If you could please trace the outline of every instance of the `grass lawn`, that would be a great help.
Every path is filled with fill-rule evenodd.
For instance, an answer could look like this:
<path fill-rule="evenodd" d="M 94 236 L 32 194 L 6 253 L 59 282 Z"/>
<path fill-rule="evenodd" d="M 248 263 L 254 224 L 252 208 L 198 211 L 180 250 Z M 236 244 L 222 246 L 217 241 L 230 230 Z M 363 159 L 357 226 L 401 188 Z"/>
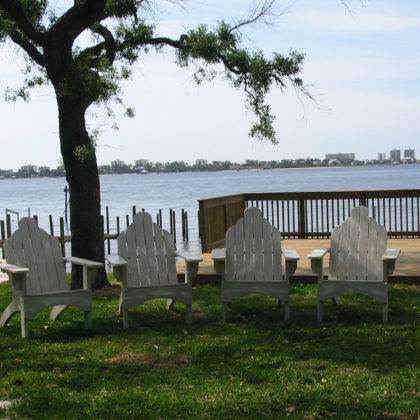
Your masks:
<path fill-rule="evenodd" d="M 291 294 L 291 322 L 283 322 L 283 310 L 277 308 L 273 299 L 258 294 L 235 301 L 228 312 L 228 323 L 220 323 L 220 288 L 208 286 L 195 287 L 193 291 L 193 324 L 187 327 L 184 322 L 184 306 L 176 303 L 174 311 L 166 311 L 164 301 L 152 301 L 130 312 L 130 330 L 123 331 L 121 318 L 117 313 L 119 286 L 95 292 L 92 331 L 85 334 L 82 329 L 83 312 L 72 308 L 66 311 L 60 321 L 49 321 L 47 310 L 30 320 L 30 340 L 20 339 L 19 315 L 8 328 L 0 328 L 0 407 L 0 418 L 23 419 L 227 419 L 235 418 L 262 419 L 312 419 L 325 418 L 348 419 L 418 419 L 420 408 L 420 287 L 391 285 L 389 323 L 381 324 L 381 305 L 361 296 L 344 295 L 338 308 L 330 303 L 324 305 L 325 322 L 319 326 L 316 320 L 316 286 L 293 286 Z M 4 309 L 11 299 L 9 286 L 3 283 L 0 287 L 0 309 Z"/>

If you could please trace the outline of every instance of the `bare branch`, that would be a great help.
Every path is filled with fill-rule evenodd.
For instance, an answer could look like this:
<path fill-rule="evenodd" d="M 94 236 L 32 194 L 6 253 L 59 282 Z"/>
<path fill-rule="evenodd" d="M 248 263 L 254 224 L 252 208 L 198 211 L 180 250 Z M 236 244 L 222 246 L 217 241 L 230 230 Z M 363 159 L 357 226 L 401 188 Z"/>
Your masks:
<path fill-rule="evenodd" d="M 264 0 L 260 3 L 255 5 L 251 11 L 249 12 L 248 16 L 231 28 L 230 32 L 237 30 L 242 27 L 247 25 L 251 25 L 257 22 L 262 22 L 269 25 L 269 18 L 275 18 L 285 13 L 284 11 L 280 13 L 276 13 L 274 10 L 274 4 L 276 0 Z"/>

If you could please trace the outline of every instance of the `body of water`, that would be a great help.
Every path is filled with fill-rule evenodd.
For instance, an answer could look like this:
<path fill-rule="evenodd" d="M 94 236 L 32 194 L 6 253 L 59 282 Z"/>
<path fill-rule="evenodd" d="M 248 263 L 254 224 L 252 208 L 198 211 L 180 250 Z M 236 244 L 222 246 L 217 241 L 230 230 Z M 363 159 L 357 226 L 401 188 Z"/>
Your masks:
<path fill-rule="evenodd" d="M 190 245 L 191 249 L 198 249 L 198 229 L 197 224 L 198 199 L 246 192 L 336 191 L 369 190 L 420 189 L 420 165 L 412 165 L 353 167 L 315 168 L 257 170 L 210 172 L 191 172 L 141 175 L 135 174 L 101 176 L 101 192 L 103 213 L 105 213 L 105 205 L 109 207 L 111 226 L 111 232 L 115 232 L 116 216 L 120 216 L 120 226 L 125 229 L 125 215 L 131 214 L 134 204 L 138 211 L 143 208 L 152 214 L 154 219 L 160 208 L 163 212 L 163 224 L 166 229 L 169 225 L 169 209 L 176 210 L 179 224 L 180 209 L 188 210 Z M 0 181 L 0 220 L 6 220 L 6 209 L 12 210 L 22 217 L 29 215 L 38 215 L 40 226 L 48 230 L 49 223 L 48 215 L 53 215 L 56 232 L 59 232 L 59 217 L 64 217 L 65 207 L 65 197 L 64 190 L 66 183 L 65 178 L 32 178 L 28 179 L 5 179 Z M 13 226 L 17 225 L 18 215 L 11 212 Z"/>

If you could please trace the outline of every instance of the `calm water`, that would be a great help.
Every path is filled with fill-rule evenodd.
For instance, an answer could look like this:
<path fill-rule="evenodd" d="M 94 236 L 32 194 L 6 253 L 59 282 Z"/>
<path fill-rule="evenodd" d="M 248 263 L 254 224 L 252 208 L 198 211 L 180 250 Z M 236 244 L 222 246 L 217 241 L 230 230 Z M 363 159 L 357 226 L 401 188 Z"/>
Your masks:
<path fill-rule="evenodd" d="M 420 165 L 398 165 L 400 166 L 286 169 L 188 173 L 101 176 L 102 207 L 108 206 L 111 220 L 111 232 L 115 226 L 116 216 L 120 216 L 121 226 L 125 228 L 125 215 L 130 214 L 133 204 L 139 211 L 143 208 L 152 214 L 154 218 L 160 208 L 163 212 L 163 223 L 166 228 L 169 224 L 169 208 L 179 211 L 183 208 L 189 213 L 190 246 L 193 250 L 198 248 L 197 217 L 198 199 L 244 192 L 268 192 L 356 190 L 384 190 L 420 188 Z M 28 216 L 28 208 L 31 215 L 38 215 L 41 227 L 48 228 L 48 214 L 53 215 L 58 232 L 58 218 L 64 216 L 65 202 L 64 188 L 67 184 L 64 178 L 34 178 L 30 179 L 8 179 L 0 181 L 0 220 L 5 220 L 7 208 L 18 212 L 20 217 Z M 17 224 L 17 215 L 12 214 L 13 225 Z"/>

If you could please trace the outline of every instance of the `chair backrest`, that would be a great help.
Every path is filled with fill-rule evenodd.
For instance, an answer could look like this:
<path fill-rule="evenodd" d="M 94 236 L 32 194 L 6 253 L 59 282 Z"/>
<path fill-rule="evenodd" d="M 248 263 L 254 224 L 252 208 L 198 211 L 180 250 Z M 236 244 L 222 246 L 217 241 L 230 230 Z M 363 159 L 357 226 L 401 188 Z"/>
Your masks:
<path fill-rule="evenodd" d="M 170 233 L 163 229 L 158 224 L 153 223 L 151 215 L 146 212 L 140 212 L 135 215 L 133 223 L 129 225 L 126 231 L 121 233 L 118 237 L 118 251 L 119 255 L 128 261 L 128 286 L 132 287 L 147 286 L 153 286 L 175 284 L 178 282 L 177 277 L 175 260 L 173 239 Z"/>
<path fill-rule="evenodd" d="M 354 208 L 351 212 L 350 217 L 334 229 L 331 236 L 331 249 L 329 275 L 329 279 L 338 280 L 383 280 L 383 268 L 382 255 L 386 249 L 387 235 L 386 229 L 369 216 L 368 208 L 361 206 Z"/>
<path fill-rule="evenodd" d="M 279 231 L 274 227 L 263 217 L 261 212 L 258 208 L 250 207 L 245 210 L 244 215 L 235 225 L 228 229 L 226 236 L 226 278 L 230 281 L 263 281 L 282 280 L 281 236 Z"/>
<path fill-rule="evenodd" d="M 38 227 L 36 220 L 32 218 L 24 217 L 19 222 L 19 227 L 5 243 L 4 248 L 7 263 L 27 268 L 30 270 L 28 274 L 27 291 L 28 294 L 39 294 L 60 291 L 69 290 L 69 285 L 67 279 L 59 241 L 42 229 Z M 16 290 L 12 290 L 14 294 Z"/>

